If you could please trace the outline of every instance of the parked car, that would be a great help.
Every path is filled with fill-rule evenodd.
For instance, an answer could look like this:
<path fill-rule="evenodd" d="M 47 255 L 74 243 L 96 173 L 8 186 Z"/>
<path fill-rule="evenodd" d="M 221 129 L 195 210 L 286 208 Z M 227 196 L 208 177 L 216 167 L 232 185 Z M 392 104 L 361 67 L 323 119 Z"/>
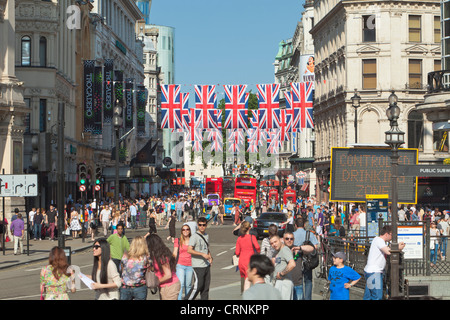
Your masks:
<path fill-rule="evenodd" d="M 282 237 L 284 233 L 286 228 L 286 224 L 283 225 L 281 224 L 287 221 L 287 215 L 282 212 L 263 212 L 258 218 L 254 220 L 253 225 L 253 231 L 257 233 L 257 238 L 263 238 L 268 236 L 268 229 L 271 224 L 277 225 L 278 229 L 278 234 Z"/>

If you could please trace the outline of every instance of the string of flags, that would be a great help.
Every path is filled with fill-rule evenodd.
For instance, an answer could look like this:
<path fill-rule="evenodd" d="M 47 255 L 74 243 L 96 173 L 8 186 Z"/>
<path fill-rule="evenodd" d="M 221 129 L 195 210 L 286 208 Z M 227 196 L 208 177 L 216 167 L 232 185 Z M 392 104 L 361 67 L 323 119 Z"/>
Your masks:
<path fill-rule="evenodd" d="M 218 109 L 217 100 L 216 85 L 195 85 L 195 107 L 188 107 L 189 93 L 182 93 L 180 84 L 161 85 L 161 129 L 169 129 L 173 132 L 184 132 L 186 141 L 191 141 L 193 151 L 203 151 L 203 132 L 207 133 L 206 140 L 212 142 L 210 151 L 223 151 L 223 144 L 222 129 L 226 131 L 227 151 L 235 153 L 240 151 L 245 145 L 245 138 L 247 134 L 247 152 L 256 153 L 260 152 L 260 147 L 265 145 L 268 154 L 278 154 L 282 143 L 295 138 L 296 134 L 306 128 L 313 128 L 313 105 L 314 83 L 310 82 L 290 83 L 290 91 L 285 92 L 286 102 L 286 108 L 280 108 L 279 102 L 280 84 L 257 84 L 258 110 L 248 110 L 248 101 L 249 95 L 246 91 L 247 85 L 223 85 L 225 100 L 225 110 Z"/>

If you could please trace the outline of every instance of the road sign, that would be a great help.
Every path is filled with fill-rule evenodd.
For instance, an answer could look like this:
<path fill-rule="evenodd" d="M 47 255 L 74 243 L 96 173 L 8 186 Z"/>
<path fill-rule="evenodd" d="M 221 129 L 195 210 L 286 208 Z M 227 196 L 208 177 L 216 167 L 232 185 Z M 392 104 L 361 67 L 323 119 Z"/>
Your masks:
<path fill-rule="evenodd" d="M 81 185 L 79 188 L 80 191 L 83 192 L 86 190 L 86 186 L 85 185 Z"/>
<path fill-rule="evenodd" d="M 330 201 L 366 202 L 366 194 L 386 194 L 390 195 L 391 189 L 391 158 L 392 153 L 391 149 L 369 148 L 332 148 L 331 171 L 331 184 Z M 416 190 L 417 182 L 417 178 L 404 176 L 398 178 L 398 203 L 417 203 L 417 198 Z M 399 167 L 402 165 L 413 165 L 417 164 L 418 154 L 418 149 L 399 149 Z"/>
<path fill-rule="evenodd" d="M 38 179 L 36 174 L 27 174 L 25 175 L 0 175 L 0 197 L 33 197 L 38 195 Z"/>
<path fill-rule="evenodd" d="M 96 185 L 94 189 L 96 190 L 94 191 L 100 191 L 101 187 L 100 185 Z"/>
<path fill-rule="evenodd" d="M 398 165 L 398 172 L 399 176 L 418 177 L 450 177 L 450 165 Z"/>

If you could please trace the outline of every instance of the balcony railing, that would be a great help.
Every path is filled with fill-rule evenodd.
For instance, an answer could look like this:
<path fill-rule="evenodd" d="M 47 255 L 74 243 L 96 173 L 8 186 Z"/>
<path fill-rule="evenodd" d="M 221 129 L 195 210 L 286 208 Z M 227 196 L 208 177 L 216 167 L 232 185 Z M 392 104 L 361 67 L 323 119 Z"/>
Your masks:
<path fill-rule="evenodd" d="M 450 70 L 438 70 L 440 71 L 436 71 L 428 73 L 428 93 L 434 93 L 444 91 L 450 91 Z"/>

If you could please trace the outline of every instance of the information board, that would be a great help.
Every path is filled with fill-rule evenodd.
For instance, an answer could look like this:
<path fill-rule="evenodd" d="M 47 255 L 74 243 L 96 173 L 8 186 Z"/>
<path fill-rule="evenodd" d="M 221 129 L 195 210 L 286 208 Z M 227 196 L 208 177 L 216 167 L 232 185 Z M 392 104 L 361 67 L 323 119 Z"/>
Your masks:
<path fill-rule="evenodd" d="M 423 226 L 409 226 L 398 226 L 398 242 L 405 242 L 405 247 L 403 250 L 404 255 L 404 259 L 423 259 L 424 252 L 423 249 L 424 241 Z"/>
<path fill-rule="evenodd" d="M 374 237 L 379 235 L 378 221 L 381 217 L 384 221 L 388 220 L 388 195 L 366 195 L 367 199 L 366 204 L 366 211 L 367 211 L 366 215 L 367 237 Z"/>
<path fill-rule="evenodd" d="M 369 148 L 332 148 L 330 189 L 330 201 L 366 202 L 366 194 L 388 194 L 390 199 L 391 189 L 391 149 Z M 411 177 L 399 176 L 397 185 L 398 187 L 398 203 L 417 203 L 417 177 Z M 413 165 L 417 164 L 418 158 L 418 149 L 401 149 L 398 151 L 399 157 L 399 165 Z"/>

